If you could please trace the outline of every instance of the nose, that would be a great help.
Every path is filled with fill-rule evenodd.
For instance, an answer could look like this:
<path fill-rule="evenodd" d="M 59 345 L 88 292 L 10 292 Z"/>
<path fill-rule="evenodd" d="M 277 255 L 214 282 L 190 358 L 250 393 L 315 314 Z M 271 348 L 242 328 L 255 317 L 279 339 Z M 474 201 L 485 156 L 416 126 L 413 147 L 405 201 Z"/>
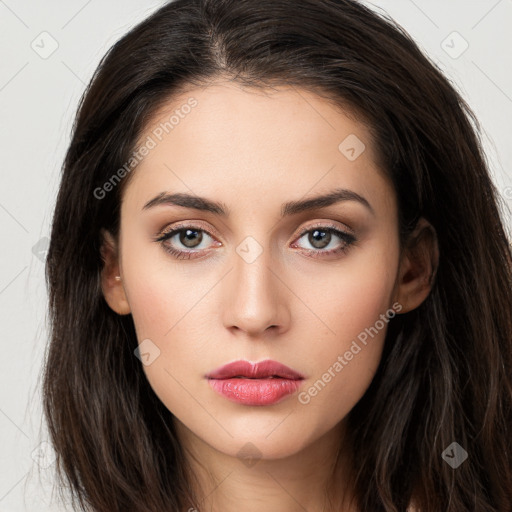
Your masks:
<path fill-rule="evenodd" d="M 265 250 L 253 261 L 247 261 L 236 253 L 234 257 L 234 267 L 226 278 L 224 291 L 225 295 L 223 318 L 225 327 L 235 333 L 242 332 L 251 337 L 268 336 L 271 332 L 275 334 L 284 332 L 288 327 L 290 316 L 289 304 L 290 292 L 283 282 L 276 262 L 272 262 L 270 252 Z"/>

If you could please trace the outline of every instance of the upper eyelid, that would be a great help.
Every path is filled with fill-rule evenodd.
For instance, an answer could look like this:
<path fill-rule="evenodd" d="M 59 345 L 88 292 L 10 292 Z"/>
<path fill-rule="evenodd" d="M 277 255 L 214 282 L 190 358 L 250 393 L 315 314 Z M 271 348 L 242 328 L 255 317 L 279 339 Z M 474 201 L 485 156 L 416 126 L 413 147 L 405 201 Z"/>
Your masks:
<path fill-rule="evenodd" d="M 206 232 L 210 236 L 214 236 L 215 231 L 205 227 L 198 221 L 189 221 L 187 222 L 179 223 L 176 225 L 167 226 L 159 231 L 158 237 L 163 236 L 167 234 L 181 231 L 187 229 L 191 228 Z"/>
<path fill-rule="evenodd" d="M 168 240 L 181 231 L 192 228 L 204 232 L 209 236 L 216 239 L 218 237 L 211 233 L 210 230 L 203 227 L 200 222 L 195 223 L 194 221 L 185 221 L 182 223 L 178 223 L 178 225 L 173 225 L 169 228 L 164 228 L 157 237 L 158 241 L 165 237 Z M 346 235 L 355 239 L 355 234 L 352 229 L 346 227 L 346 229 L 338 227 L 333 221 L 316 221 L 313 225 L 307 226 L 299 230 L 299 232 L 295 234 L 293 240 L 294 242 L 305 235 L 307 233 L 317 228 L 326 228 Z"/>
<path fill-rule="evenodd" d="M 347 226 L 343 228 L 339 227 L 338 225 L 333 222 L 325 221 L 320 221 L 312 225 L 305 227 L 299 231 L 298 236 L 302 236 L 304 233 L 308 232 L 317 228 L 323 228 L 321 227 L 332 229 L 352 236 L 356 236 L 355 235 L 354 231 Z"/>
<path fill-rule="evenodd" d="M 177 225 L 167 226 L 159 231 L 159 235 L 163 235 L 177 231 L 183 230 L 189 228 L 197 228 L 209 234 L 216 234 L 216 229 L 212 230 L 203 226 L 200 221 L 185 221 L 182 223 L 178 223 Z M 316 221 L 313 225 L 307 226 L 299 230 L 295 236 L 302 236 L 304 233 L 319 227 L 331 228 L 343 232 L 347 231 L 349 234 L 354 235 L 354 231 L 347 226 L 341 228 L 332 221 Z"/>

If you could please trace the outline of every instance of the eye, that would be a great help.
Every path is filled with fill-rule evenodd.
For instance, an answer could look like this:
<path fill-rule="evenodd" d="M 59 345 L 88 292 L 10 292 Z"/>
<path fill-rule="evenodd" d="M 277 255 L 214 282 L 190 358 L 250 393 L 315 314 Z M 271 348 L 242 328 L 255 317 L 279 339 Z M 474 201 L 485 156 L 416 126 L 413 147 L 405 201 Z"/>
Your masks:
<path fill-rule="evenodd" d="M 192 259 L 202 257 L 209 246 L 208 239 L 214 240 L 216 246 L 223 245 L 216 241 L 210 233 L 204 229 L 194 225 L 184 225 L 175 227 L 158 235 L 155 241 L 161 243 L 165 251 L 178 259 Z M 295 243 L 290 246 L 301 249 L 315 257 L 323 257 L 335 254 L 345 253 L 357 240 L 355 236 L 340 230 L 332 225 L 317 225 L 302 231 L 298 240 L 307 237 L 307 241 L 313 248 L 304 247 Z"/>
<path fill-rule="evenodd" d="M 158 236 L 155 241 L 160 242 L 166 251 L 178 259 L 190 259 L 200 257 L 206 248 L 203 242 L 208 241 L 208 238 L 213 238 L 208 232 L 201 228 L 191 225 L 176 227 Z"/>
<path fill-rule="evenodd" d="M 345 253 L 349 248 L 353 244 L 357 241 L 356 237 L 349 233 L 342 231 L 331 225 L 319 225 L 302 231 L 298 240 L 306 237 L 306 242 L 312 246 L 312 248 L 306 248 L 295 243 L 291 246 L 304 249 L 314 257 L 321 257 L 334 254 Z"/>

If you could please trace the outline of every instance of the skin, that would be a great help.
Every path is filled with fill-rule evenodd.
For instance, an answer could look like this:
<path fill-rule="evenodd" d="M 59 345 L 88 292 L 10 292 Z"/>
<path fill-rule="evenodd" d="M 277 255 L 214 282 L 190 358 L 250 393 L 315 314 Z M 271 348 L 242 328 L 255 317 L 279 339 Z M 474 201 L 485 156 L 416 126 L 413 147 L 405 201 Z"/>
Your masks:
<path fill-rule="evenodd" d="M 177 431 L 197 480 L 195 484 L 200 509 L 220 511 L 266 511 L 329 510 L 324 493 L 333 475 L 337 478 L 332 510 L 338 510 L 351 494 L 343 485 L 348 447 L 343 444 L 344 419 L 367 390 L 380 362 L 387 324 L 355 356 L 306 404 L 300 402 L 296 393 L 271 406 L 248 406 L 231 402 L 211 389 L 203 375 L 222 365 L 240 358 L 255 362 L 269 358 L 287 365 L 306 376 L 299 391 L 309 390 L 350 347 L 359 334 L 371 326 L 397 302 L 401 314 L 418 307 L 430 293 L 429 276 L 437 266 L 438 252 L 432 227 L 422 218 L 415 233 L 418 241 L 401 254 L 399 250 L 397 202 L 392 185 L 378 167 L 370 135 L 365 126 L 311 91 L 288 87 L 262 91 L 220 81 L 203 88 L 192 88 L 173 97 L 152 119 L 139 141 L 145 141 L 155 127 L 193 96 L 199 103 L 142 159 L 124 193 L 121 210 L 121 229 L 118 244 L 108 232 L 104 234 L 102 288 L 109 306 L 120 315 L 132 314 L 139 343 L 149 338 L 161 353 L 143 369 L 155 393 L 175 417 Z M 281 218 L 281 204 L 331 192 L 334 188 L 346 188 L 366 198 L 375 213 L 354 199 Z M 145 204 L 162 192 L 194 194 L 224 204 L 230 216 L 165 204 L 142 211 Z M 301 229 L 332 225 L 358 239 L 343 252 L 325 256 L 325 251 L 345 246 L 346 242 L 333 234 L 325 250 Z M 165 242 L 154 242 L 160 233 L 181 223 L 205 230 L 196 250 L 185 245 L 178 235 Z M 352 162 L 337 147 L 351 133 L 365 144 L 365 150 Z M 249 235 L 263 250 L 250 264 L 236 250 Z M 184 251 L 196 251 L 200 258 L 177 259 L 164 250 L 164 243 Z M 250 466 L 238 452 L 253 450 L 256 463 Z M 334 458 L 341 449 L 341 462 L 333 473 Z"/>

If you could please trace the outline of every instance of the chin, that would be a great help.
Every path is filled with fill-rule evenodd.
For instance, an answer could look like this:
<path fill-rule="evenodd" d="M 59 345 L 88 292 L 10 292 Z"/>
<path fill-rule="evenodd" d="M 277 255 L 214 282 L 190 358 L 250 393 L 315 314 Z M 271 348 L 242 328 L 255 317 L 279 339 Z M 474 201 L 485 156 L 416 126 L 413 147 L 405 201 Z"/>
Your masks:
<path fill-rule="evenodd" d="M 222 424 L 230 435 L 223 431 L 222 435 L 218 435 L 218 429 L 209 429 L 195 432 L 198 437 L 217 450 L 227 455 L 239 458 L 258 458 L 264 460 L 275 460 L 293 456 L 326 434 L 325 426 L 319 428 L 308 424 L 302 419 L 294 417 L 294 413 L 283 409 L 278 414 L 267 411 L 251 411 L 251 414 L 239 414 L 233 418 L 225 417 Z M 318 421 L 318 425 L 326 425 L 328 423 Z"/>

